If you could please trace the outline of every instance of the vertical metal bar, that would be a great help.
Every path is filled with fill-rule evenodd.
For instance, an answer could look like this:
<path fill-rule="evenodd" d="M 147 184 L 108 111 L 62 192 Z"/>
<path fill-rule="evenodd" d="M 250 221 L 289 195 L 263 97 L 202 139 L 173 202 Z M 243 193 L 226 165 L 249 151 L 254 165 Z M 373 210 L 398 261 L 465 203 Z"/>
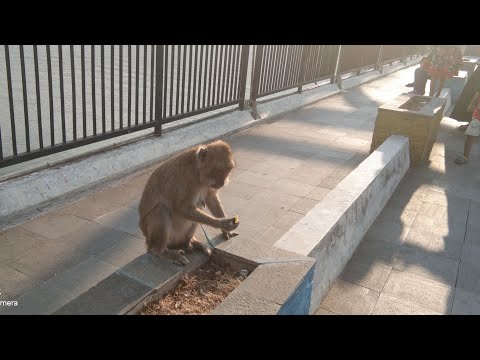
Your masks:
<path fill-rule="evenodd" d="M 76 114 L 76 90 L 75 77 L 74 50 L 74 46 L 70 44 L 70 54 L 71 66 L 72 88 L 72 111 L 73 133 L 73 140 L 75 141 L 77 138 Z"/>
<path fill-rule="evenodd" d="M 288 86 L 289 82 L 290 74 L 292 66 L 292 57 L 294 48 L 290 45 L 286 45 L 287 47 L 287 55 L 285 72 L 284 81 L 283 79 L 282 87 L 284 87 Z"/>
<path fill-rule="evenodd" d="M 341 89 L 341 77 L 339 76 L 339 72 L 340 64 L 342 53 L 342 45 L 339 45 L 335 67 L 332 84 L 333 83 L 337 83 L 339 88 Z"/>
<path fill-rule="evenodd" d="M 196 110 L 195 109 L 196 92 L 196 88 L 197 82 L 196 84 L 197 78 L 197 69 L 200 69 L 201 71 L 201 64 L 202 59 L 200 57 L 200 64 L 198 67 L 198 45 L 195 45 L 195 54 L 194 73 L 193 91 L 192 100 L 192 111 Z M 199 88 L 200 86 L 201 76 L 201 72 L 199 72 Z M 200 45 L 201 47 L 203 46 L 201 45 Z"/>
<path fill-rule="evenodd" d="M 147 45 L 144 45 L 144 74 L 143 93 L 143 122 L 145 125 L 146 121 L 146 99 L 147 97 L 146 92 L 146 88 L 147 68 Z"/>
<path fill-rule="evenodd" d="M 51 62 L 50 49 L 50 45 L 46 45 L 47 59 L 47 73 L 48 77 L 49 93 L 49 101 L 50 123 L 50 132 L 51 144 L 52 148 L 55 144 L 54 133 L 54 121 L 53 100 L 53 94 L 52 75 Z"/>
<path fill-rule="evenodd" d="M 182 84 L 181 103 L 181 112 L 183 115 L 184 111 L 185 93 L 185 84 L 186 64 L 186 53 L 187 47 L 185 44 L 183 47 L 183 54 L 182 59 L 183 57 L 182 68 Z"/>
<path fill-rule="evenodd" d="M 4 45 L 6 64 L 7 77 L 7 81 L 9 101 L 10 116 L 11 126 L 11 133 L 13 153 L 16 157 L 17 153 L 16 134 L 14 108 L 13 101 L 12 82 L 11 75 L 10 60 L 9 47 L 8 45 Z"/>
<path fill-rule="evenodd" d="M 192 82 L 191 84 L 192 72 L 192 63 L 193 49 L 193 45 L 190 45 L 189 48 L 189 69 L 188 84 L 188 88 L 187 107 L 187 112 L 190 112 L 191 90 L 191 88 Z"/>
<path fill-rule="evenodd" d="M 24 111 L 25 128 L 26 144 L 26 151 L 30 153 L 30 144 L 29 125 L 28 102 L 27 97 L 26 80 L 25 65 L 24 50 L 24 46 L 20 44 L 20 58 L 21 62 L 22 82 L 23 95 Z M 1 141 L 1 136 L 0 138 L 0 143 Z M 4 45 L 7 46 L 9 45 Z"/>
<path fill-rule="evenodd" d="M 101 83 L 102 103 L 102 131 L 104 135 L 106 131 L 106 120 L 105 99 L 105 78 L 104 57 L 104 45 L 101 45 Z"/>
<path fill-rule="evenodd" d="M 246 83 L 248 68 L 249 45 L 243 45 L 242 48 L 242 54 L 240 70 L 240 78 L 239 82 L 240 90 L 239 88 L 240 99 L 239 106 L 240 110 L 244 110 L 245 100 L 246 87 Z"/>
<path fill-rule="evenodd" d="M 155 58 L 154 60 L 155 53 L 154 49 L 155 45 L 150 45 L 151 47 L 151 62 L 150 81 L 150 121 L 154 121 L 153 106 L 153 93 L 154 89 L 153 87 L 154 81 L 153 83 L 154 78 L 155 68 Z"/>
<path fill-rule="evenodd" d="M 181 65 L 181 45 L 178 45 L 177 47 L 178 51 L 177 52 L 178 57 L 177 64 L 177 72 L 176 91 L 176 99 L 175 103 L 176 105 L 175 107 L 176 111 L 176 115 L 180 114 L 179 113 L 180 93 L 179 94 L 180 88 L 180 79 L 181 73 L 180 69 Z"/>
<path fill-rule="evenodd" d="M 217 74 L 218 56 L 218 45 L 215 45 L 215 62 L 213 70 L 213 74 L 214 76 L 213 81 L 213 85 L 210 78 L 210 83 L 212 86 L 212 100 L 211 104 L 209 101 L 209 104 L 210 106 L 215 104 L 216 85 L 217 79 Z"/>
<path fill-rule="evenodd" d="M 111 69 L 110 73 L 111 85 L 111 91 L 110 95 L 111 101 L 111 131 L 114 131 L 115 127 L 115 104 L 114 99 L 115 101 L 114 84 L 114 45 L 110 45 L 111 49 L 111 53 L 110 57 L 111 63 L 110 65 Z"/>
<path fill-rule="evenodd" d="M 86 99 L 85 68 L 85 56 L 84 45 L 81 45 L 81 63 L 82 85 L 82 103 L 83 125 L 83 138 L 87 137 L 86 116 Z"/>
<path fill-rule="evenodd" d="M 185 78 L 186 56 L 186 45 L 181 46 L 179 45 L 178 61 L 177 86 L 177 110 L 180 105 L 180 113 L 183 115 L 184 111 L 185 85 Z M 180 90 L 180 64 L 182 69 L 181 78 L 181 93 Z M 182 56 L 179 56 L 181 52 Z M 178 114 L 178 109 L 177 112 Z"/>
<path fill-rule="evenodd" d="M 202 75 L 200 72 L 199 77 L 200 82 L 198 85 L 198 91 L 202 90 L 202 105 L 200 106 L 200 92 L 198 95 L 199 99 L 198 100 L 198 106 L 202 108 L 205 107 L 206 92 L 207 86 L 207 78 L 208 56 L 208 45 L 205 45 L 205 69 L 201 69 L 203 73 L 203 84 L 201 84 L 202 80 Z M 203 44 L 200 50 L 200 62 L 202 62 L 203 58 Z"/>
<path fill-rule="evenodd" d="M 287 45 L 280 45 L 279 61 L 278 65 L 276 81 L 275 86 L 278 89 L 282 89 L 281 85 L 283 77 L 285 65 L 286 49 Z"/>
<path fill-rule="evenodd" d="M 0 123 L 0 160 L 3 160 L 3 155 L 2 140 L 1 125 Z"/>
<path fill-rule="evenodd" d="M 283 45 L 277 45 L 277 49 L 275 65 L 274 71 L 273 82 L 273 89 L 279 89 L 278 86 L 278 81 L 280 77 L 282 61 L 282 59 Z"/>
<path fill-rule="evenodd" d="M 239 66 L 241 55 L 240 46 L 236 45 L 234 46 L 235 60 L 235 68 L 233 86 L 233 99 L 236 100 L 238 99 L 238 86 L 239 70 L 240 66 Z"/>
<path fill-rule="evenodd" d="M 228 62 L 227 79 L 226 86 L 225 97 L 221 100 L 224 101 L 230 101 L 231 99 L 230 82 L 232 75 L 231 70 L 232 70 L 231 66 L 232 54 L 232 45 L 228 45 Z"/>
<path fill-rule="evenodd" d="M 119 45 L 119 125 L 120 129 L 123 129 L 123 45 Z"/>
<path fill-rule="evenodd" d="M 257 45 L 256 54 L 254 65 L 255 66 L 254 71 L 254 75 L 252 81 L 251 90 L 251 94 L 250 99 L 254 101 L 256 101 L 258 93 L 259 87 L 260 73 L 263 57 L 264 45 Z"/>
<path fill-rule="evenodd" d="M 154 134 L 159 137 L 162 133 L 162 124 L 163 116 L 162 118 L 163 110 L 162 108 L 163 104 L 163 88 L 162 84 L 163 80 L 164 54 L 164 49 L 165 45 L 155 45 L 156 55 L 156 66 L 155 89 L 155 123 Z M 152 50 L 153 53 L 153 47 Z"/>
<path fill-rule="evenodd" d="M 225 58 L 223 62 L 224 64 L 223 68 L 222 87 L 222 91 L 220 97 L 220 101 L 221 103 L 224 102 L 225 94 L 225 90 L 226 80 L 228 76 L 226 72 L 227 70 L 227 60 L 228 54 L 227 52 L 229 48 L 228 45 L 222 45 L 222 49 L 223 47 L 225 50 Z"/>
<path fill-rule="evenodd" d="M 276 66 L 278 49 L 278 45 L 272 45 L 272 51 L 270 59 L 270 66 L 268 79 L 268 90 L 274 90 L 274 79 L 276 70 Z"/>
<path fill-rule="evenodd" d="M 212 90 L 212 74 L 213 56 L 213 44 L 210 48 L 210 54 L 209 73 L 209 84 L 208 97 L 207 106 L 210 106 L 211 102 L 210 102 Z"/>
<path fill-rule="evenodd" d="M 220 53 L 218 65 L 218 72 L 217 91 L 217 95 L 216 99 L 217 99 L 216 103 L 219 104 L 220 102 L 221 88 L 220 88 L 222 81 L 222 75 L 224 78 L 224 74 L 222 74 L 222 69 L 223 55 L 224 45 L 219 45 L 220 49 Z"/>
<path fill-rule="evenodd" d="M 164 58 L 164 80 L 162 80 L 164 88 L 163 89 L 163 97 L 164 95 L 163 104 L 163 118 L 167 117 L 166 107 L 167 109 L 167 99 L 168 71 L 168 64 L 169 58 L 168 53 L 169 47 L 167 44 L 164 48 L 165 55 Z"/>
<path fill-rule="evenodd" d="M 272 47 L 274 45 L 266 45 L 264 49 L 264 54 L 262 59 L 261 78 L 259 82 L 260 86 L 259 91 L 259 93 L 263 93 L 267 91 L 268 87 L 268 83 L 269 67 L 268 65 L 271 57 Z"/>
<path fill-rule="evenodd" d="M 205 61 L 204 78 L 202 96 L 203 94 L 202 108 L 206 107 L 205 106 L 206 99 L 207 85 L 207 77 L 208 59 L 209 49 L 208 45 L 205 45 Z"/>
<path fill-rule="evenodd" d="M 59 61 L 59 65 L 60 87 L 60 93 L 61 107 L 62 137 L 62 142 L 66 144 L 66 133 L 65 114 L 64 93 L 64 89 L 63 68 L 63 60 L 62 45 L 58 45 Z"/>
<path fill-rule="evenodd" d="M 383 45 L 380 45 L 378 54 L 376 64 L 374 70 L 378 70 L 381 75 L 383 72 L 383 66 L 381 65 L 382 59 L 383 49 Z"/>
<path fill-rule="evenodd" d="M 299 45 L 292 45 L 292 54 L 291 65 L 289 73 L 288 83 L 289 87 L 295 81 L 295 77 L 297 69 L 299 63 L 298 58 L 299 49 L 303 47 Z"/>
<path fill-rule="evenodd" d="M 128 93 L 127 108 L 128 114 L 127 118 L 128 124 L 128 128 L 132 127 L 131 126 L 131 45 L 128 45 L 128 88 L 127 95 Z"/>
<path fill-rule="evenodd" d="M 136 45 L 136 71 L 135 98 L 136 96 L 135 103 L 135 125 L 138 125 L 139 99 L 139 69 L 140 45 Z"/>
<path fill-rule="evenodd" d="M 95 80 L 95 45 L 91 45 L 91 70 L 92 92 L 92 112 L 93 132 L 94 137 L 97 133 L 96 112 L 96 101 Z"/>
<path fill-rule="evenodd" d="M 311 47 L 311 45 L 304 45 L 303 48 L 300 66 L 300 70 L 298 80 L 297 80 L 299 85 L 298 88 L 297 92 L 300 93 L 302 92 L 302 86 L 304 82 L 305 76 L 306 71 L 307 59 L 310 53 Z"/>
<path fill-rule="evenodd" d="M 170 96 L 169 111 L 170 117 L 172 117 L 173 105 L 173 85 L 174 71 L 175 49 L 175 45 L 172 45 L 172 49 L 170 74 Z"/>

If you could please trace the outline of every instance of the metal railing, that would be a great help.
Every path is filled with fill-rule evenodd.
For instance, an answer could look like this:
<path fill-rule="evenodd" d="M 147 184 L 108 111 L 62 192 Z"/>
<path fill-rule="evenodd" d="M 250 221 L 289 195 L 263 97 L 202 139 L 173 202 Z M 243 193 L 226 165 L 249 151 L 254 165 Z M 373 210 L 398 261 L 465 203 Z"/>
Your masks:
<path fill-rule="evenodd" d="M 245 99 L 245 89 L 249 50 L 249 46 L 231 45 L 157 45 L 160 58 L 158 64 L 161 73 L 159 77 L 159 107 L 160 121 L 157 122 L 156 133 L 161 133 L 160 125 L 198 114 L 237 104 L 243 110 Z"/>
<path fill-rule="evenodd" d="M 359 73 L 363 69 L 370 68 L 374 68 L 377 63 L 381 46 L 382 45 L 344 45 L 343 44 L 339 70 L 339 76 L 348 73 Z"/>
<path fill-rule="evenodd" d="M 373 68 L 381 71 L 383 64 L 420 53 L 426 49 L 419 46 L 362 45 L 147 45 L 5 45 L 0 55 L 0 167 L 6 166 L 99 141 L 154 127 L 154 134 L 161 135 L 163 124 L 222 108 L 236 106 L 243 111 L 246 98 L 246 89 L 250 88 L 249 106 L 256 117 L 256 99 L 296 88 L 299 93 L 304 85 L 329 79 L 341 86 L 341 75 Z M 247 75 L 250 70 L 252 75 L 247 83 Z"/>

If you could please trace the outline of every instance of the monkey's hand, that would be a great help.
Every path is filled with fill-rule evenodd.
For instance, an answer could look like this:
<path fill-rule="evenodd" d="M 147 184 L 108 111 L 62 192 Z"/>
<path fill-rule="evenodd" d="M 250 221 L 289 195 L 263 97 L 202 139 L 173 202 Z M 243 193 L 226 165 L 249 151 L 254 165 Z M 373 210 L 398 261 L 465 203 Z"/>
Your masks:
<path fill-rule="evenodd" d="M 239 235 L 239 233 L 235 231 L 228 231 L 222 230 L 223 236 L 225 240 L 229 240 L 229 238 Z"/>
<path fill-rule="evenodd" d="M 225 231 L 230 232 L 234 230 L 238 227 L 239 223 L 235 223 L 235 219 L 237 218 L 229 218 L 225 219 L 222 219 L 220 222 L 220 228 Z"/>

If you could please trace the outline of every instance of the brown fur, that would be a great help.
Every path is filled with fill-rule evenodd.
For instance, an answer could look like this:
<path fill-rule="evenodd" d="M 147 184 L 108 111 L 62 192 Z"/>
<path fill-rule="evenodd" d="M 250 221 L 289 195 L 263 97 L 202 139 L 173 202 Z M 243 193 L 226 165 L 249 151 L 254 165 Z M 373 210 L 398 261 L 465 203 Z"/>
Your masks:
<path fill-rule="evenodd" d="M 188 250 L 195 246 L 210 254 L 210 250 L 193 237 L 199 222 L 222 230 L 227 238 L 237 233 L 230 232 L 238 226 L 232 219 L 225 219 L 225 214 L 217 193 L 218 189 L 224 186 L 230 172 L 235 164 L 230 146 L 224 142 L 219 140 L 206 145 L 200 145 L 187 150 L 161 164 L 151 175 L 146 185 L 140 201 L 139 208 L 140 218 L 139 225 L 146 239 L 147 251 L 155 255 L 165 254 L 174 260 L 186 265 L 188 261 L 181 250 L 171 250 L 179 247 L 186 246 Z M 211 210 L 213 217 L 201 210 L 205 205 Z"/>

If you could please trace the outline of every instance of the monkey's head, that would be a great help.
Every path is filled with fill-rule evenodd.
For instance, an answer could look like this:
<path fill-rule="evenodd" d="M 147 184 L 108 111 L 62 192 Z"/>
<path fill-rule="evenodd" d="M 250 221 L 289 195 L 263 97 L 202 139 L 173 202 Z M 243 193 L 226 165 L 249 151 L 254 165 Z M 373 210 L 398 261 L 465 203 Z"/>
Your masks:
<path fill-rule="evenodd" d="M 200 173 L 200 182 L 213 188 L 218 189 L 222 187 L 228 183 L 228 177 L 235 164 L 230 146 L 230 145 L 223 141 L 219 140 L 206 145 L 200 145 L 196 150 L 197 165 Z"/>

